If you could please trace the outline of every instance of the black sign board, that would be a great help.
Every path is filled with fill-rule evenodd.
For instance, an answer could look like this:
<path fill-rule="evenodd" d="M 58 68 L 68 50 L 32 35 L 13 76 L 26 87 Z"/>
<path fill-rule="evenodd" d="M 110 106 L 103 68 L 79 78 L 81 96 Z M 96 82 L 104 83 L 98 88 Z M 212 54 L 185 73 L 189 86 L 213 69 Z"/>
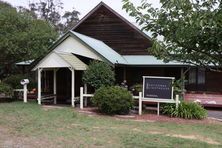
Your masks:
<path fill-rule="evenodd" d="M 172 77 L 160 77 L 144 76 L 143 79 L 143 98 L 154 99 L 173 99 L 173 90 L 172 83 L 174 78 Z"/>

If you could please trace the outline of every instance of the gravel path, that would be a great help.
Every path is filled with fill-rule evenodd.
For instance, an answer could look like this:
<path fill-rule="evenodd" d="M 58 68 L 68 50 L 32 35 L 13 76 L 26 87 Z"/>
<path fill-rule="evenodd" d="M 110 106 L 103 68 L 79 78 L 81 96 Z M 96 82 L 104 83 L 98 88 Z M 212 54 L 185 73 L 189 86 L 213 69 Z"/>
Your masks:
<path fill-rule="evenodd" d="M 212 118 L 216 118 L 221 120 L 222 122 L 222 110 L 208 110 L 208 117 Z"/>

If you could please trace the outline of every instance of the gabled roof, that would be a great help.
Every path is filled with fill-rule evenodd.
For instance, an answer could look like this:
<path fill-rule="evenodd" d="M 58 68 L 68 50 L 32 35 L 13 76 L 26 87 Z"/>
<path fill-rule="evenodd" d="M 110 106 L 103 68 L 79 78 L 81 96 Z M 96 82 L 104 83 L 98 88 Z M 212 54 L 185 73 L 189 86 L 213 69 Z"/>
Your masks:
<path fill-rule="evenodd" d="M 50 55 L 52 54 L 50 53 L 55 53 L 68 63 L 70 64 L 66 59 L 73 61 L 77 61 L 77 59 L 79 60 L 76 56 L 71 53 L 66 53 L 66 55 L 63 54 L 59 52 L 59 56 L 58 53 L 57 52 L 53 52 L 54 49 L 66 39 L 69 37 L 74 37 L 75 39 L 77 38 L 80 42 L 88 47 L 95 53 L 101 57 L 103 59 L 109 63 L 113 65 L 118 64 L 126 64 L 126 62 L 124 58 L 111 48 L 101 41 L 90 37 L 73 31 L 69 31 L 57 40 L 50 48 L 50 52 L 37 63 L 33 69 L 34 70 L 36 70 L 40 63 Z M 62 66 L 57 64 L 57 66 L 63 67 Z M 48 66 L 51 67 L 53 67 L 53 65 Z M 56 62 L 55 60 L 54 64 Z M 54 68 L 56 66 L 55 64 Z M 81 50 L 80 48 L 79 50 Z M 78 63 L 80 63 L 79 61 Z M 83 67 L 82 69 L 84 69 Z M 76 70 L 78 70 L 77 68 Z M 67 55 L 68 54 L 70 55 Z"/>
<path fill-rule="evenodd" d="M 142 35 L 143 36 L 149 40 L 151 40 L 151 39 L 147 34 L 142 31 L 137 27 L 131 23 L 126 19 L 110 7 L 103 2 L 101 1 L 98 5 L 87 14 L 70 30 L 74 30 L 79 26 L 88 18 L 101 7 L 103 6 L 113 13 L 114 14 L 121 20 L 127 24 L 132 28 Z"/>

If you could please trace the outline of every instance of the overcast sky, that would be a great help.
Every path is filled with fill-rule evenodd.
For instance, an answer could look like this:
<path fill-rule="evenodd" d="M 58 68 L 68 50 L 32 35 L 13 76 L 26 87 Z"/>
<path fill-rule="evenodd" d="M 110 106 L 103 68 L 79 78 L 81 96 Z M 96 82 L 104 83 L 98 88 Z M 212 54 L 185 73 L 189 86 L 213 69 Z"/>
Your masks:
<path fill-rule="evenodd" d="M 122 0 L 62 0 L 60 1 L 64 3 L 64 11 L 68 10 L 68 11 L 72 10 L 73 7 L 81 13 L 80 18 L 81 18 L 85 15 L 98 4 L 102 1 L 105 3 L 120 14 L 126 18 L 130 21 L 133 22 L 134 20 L 128 16 L 128 14 L 123 10 L 122 9 Z M 29 2 L 36 2 L 40 0 L 2 0 L 8 2 L 14 6 L 28 6 Z M 148 0 L 148 2 L 152 3 L 154 7 L 159 7 L 159 0 Z M 141 0 L 131 0 L 135 5 L 139 5 Z"/>

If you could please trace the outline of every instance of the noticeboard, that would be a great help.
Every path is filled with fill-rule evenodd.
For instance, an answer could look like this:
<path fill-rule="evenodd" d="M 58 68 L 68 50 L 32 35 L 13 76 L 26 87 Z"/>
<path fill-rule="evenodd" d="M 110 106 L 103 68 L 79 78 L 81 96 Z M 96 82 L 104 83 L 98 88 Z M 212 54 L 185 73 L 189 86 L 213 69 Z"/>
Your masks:
<path fill-rule="evenodd" d="M 174 77 L 165 77 L 147 76 L 143 76 L 143 97 L 144 99 L 161 100 L 172 100 L 173 98 L 173 83 Z"/>

